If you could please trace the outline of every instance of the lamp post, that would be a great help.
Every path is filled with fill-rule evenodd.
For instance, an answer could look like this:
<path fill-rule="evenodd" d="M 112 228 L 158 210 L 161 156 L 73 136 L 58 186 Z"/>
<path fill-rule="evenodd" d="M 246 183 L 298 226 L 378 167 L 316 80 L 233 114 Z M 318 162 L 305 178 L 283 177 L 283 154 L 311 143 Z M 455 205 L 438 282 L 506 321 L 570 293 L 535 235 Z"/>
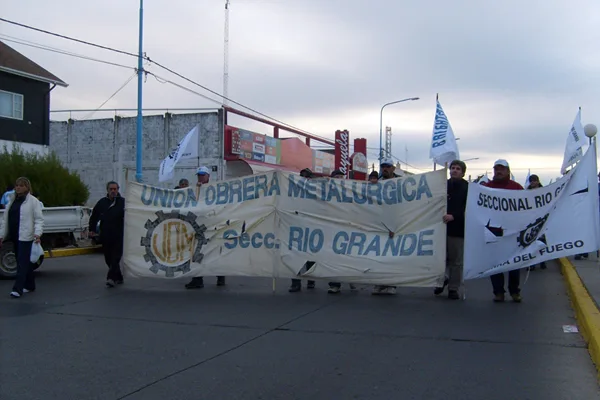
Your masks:
<path fill-rule="evenodd" d="M 144 69 L 143 68 L 143 0 L 140 0 L 139 9 L 139 35 L 138 66 L 137 70 L 138 78 L 137 112 L 136 129 L 136 179 L 138 183 L 141 183 L 143 179 L 142 164 L 142 159 L 143 155 L 142 148 L 143 127 L 142 104 L 142 90 Z"/>
<path fill-rule="evenodd" d="M 596 126 L 593 124 L 587 124 L 586 126 L 585 124 L 584 131 L 585 135 L 589 138 L 589 143 L 591 146 L 592 142 L 592 138 L 596 135 L 598 130 Z"/>
<path fill-rule="evenodd" d="M 380 116 L 380 134 L 379 161 L 380 165 L 383 158 L 383 140 L 382 125 L 382 121 L 383 111 L 386 106 L 390 105 L 404 102 L 409 101 L 414 101 L 419 100 L 419 97 L 415 97 L 411 98 L 406 98 L 401 100 L 390 102 L 385 104 L 381 107 Z"/>

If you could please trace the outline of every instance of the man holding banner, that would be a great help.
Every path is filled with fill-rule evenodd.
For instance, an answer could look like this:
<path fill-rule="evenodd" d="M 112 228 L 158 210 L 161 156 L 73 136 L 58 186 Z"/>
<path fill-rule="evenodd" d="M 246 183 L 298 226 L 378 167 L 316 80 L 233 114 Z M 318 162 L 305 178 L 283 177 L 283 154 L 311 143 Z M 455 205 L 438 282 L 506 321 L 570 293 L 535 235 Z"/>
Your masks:
<path fill-rule="evenodd" d="M 520 184 L 510 179 L 511 173 L 509 163 L 503 159 L 499 159 L 494 164 L 494 175 L 492 180 L 482 184 L 485 186 L 491 188 L 510 190 L 525 190 Z M 520 269 L 516 269 L 508 272 L 508 289 L 513 301 L 520 303 L 522 299 L 520 293 Z M 498 273 L 490 276 L 493 287 L 494 297 L 494 302 L 503 302 L 505 298 L 504 279 L 504 273 Z M 492 233 L 501 235 L 502 229 Z M 494 228 L 490 228 L 491 232 Z"/>
<path fill-rule="evenodd" d="M 447 226 L 446 267 L 446 278 L 442 287 L 436 287 L 433 294 L 440 295 L 443 291 L 445 286 L 448 285 L 448 298 L 454 300 L 460 299 L 459 292 L 463 271 L 463 252 L 464 246 L 465 214 L 468 192 L 468 183 L 464 178 L 466 171 L 466 164 L 458 160 L 453 160 L 450 165 L 450 178 L 447 182 L 447 191 L 448 195 L 447 206 L 447 214 L 443 216 L 443 221 Z"/>

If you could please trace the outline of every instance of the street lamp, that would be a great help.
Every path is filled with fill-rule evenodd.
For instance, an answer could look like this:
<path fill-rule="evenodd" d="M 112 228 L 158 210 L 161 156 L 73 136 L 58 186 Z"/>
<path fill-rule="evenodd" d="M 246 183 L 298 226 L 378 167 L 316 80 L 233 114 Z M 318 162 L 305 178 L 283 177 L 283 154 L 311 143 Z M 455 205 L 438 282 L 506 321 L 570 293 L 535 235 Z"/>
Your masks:
<path fill-rule="evenodd" d="M 381 107 L 380 116 L 380 145 L 379 150 L 380 148 L 379 157 L 379 161 L 380 165 L 383 158 L 383 142 L 382 123 L 382 119 L 383 111 L 386 106 L 403 102 L 408 101 L 414 101 L 419 100 L 419 97 L 413 97 L 391 102 L 385 104 Z"/>
<path fill-rule="evenodd" d="M 593 124 L 588 124 L 584 127 L 584 131 L 585 135 L 589 138 L 589 143 L 591 146 L 592 142 L 592 138 L 597 134 L 597 127 Z"/>

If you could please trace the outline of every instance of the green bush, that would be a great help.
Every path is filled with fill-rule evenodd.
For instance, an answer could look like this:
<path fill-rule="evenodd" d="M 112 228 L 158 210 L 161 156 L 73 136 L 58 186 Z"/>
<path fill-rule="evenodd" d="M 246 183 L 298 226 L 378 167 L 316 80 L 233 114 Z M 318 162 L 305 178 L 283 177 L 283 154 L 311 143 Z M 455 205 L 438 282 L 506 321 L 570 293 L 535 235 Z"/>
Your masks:
<path fill-rule="evenodd" d="M 53 153 L 42 155 L 32 152 L 24 152 L 19 146 L 15 146 L 9 151 L 6 145 L 0 155 L 0 192 L 3 193 L 8 184 L 13 184 L 18 177 L 26 177 L 30 180 L 34 195 L 42 201 L 45 207 L 72 206 L 84 205 L 90 196 L 89 189 L 76 172 L 71 172 L 62 166 L 57 156 Z"/>

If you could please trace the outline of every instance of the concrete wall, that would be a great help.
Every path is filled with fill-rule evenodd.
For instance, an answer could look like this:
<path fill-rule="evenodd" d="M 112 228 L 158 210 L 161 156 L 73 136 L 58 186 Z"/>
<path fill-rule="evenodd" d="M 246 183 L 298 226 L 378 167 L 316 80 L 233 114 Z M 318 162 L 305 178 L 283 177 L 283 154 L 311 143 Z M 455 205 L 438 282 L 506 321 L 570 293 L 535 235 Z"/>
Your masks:
<path fill-rule="evenodd" d="M 188 178 L 192 184 L 195 180 L 195 172 L 199 164 L 217 168 L 217 172 L 211 173 L 211 180 L 223 179 L 224 170 L 223 159 L 223 123 L 222 111 L 187 114 L 172 114 L 144 116 L 143 127 L 143 183 L 166 187 L 175 187 L 179 178 Z M 55 152 L 65 167 L 78 172 L 90 189 L 90 199 L 87 205 L 93 205 L 100 198 L 106 195 L 105 184 L 112 179 L 118 181 L 121 187 L 121 193 L 125 195 L 127 181 L 135 181 L 136 133 L 136 117 L 127 118 L 117 118 L 79 121 L 50 121 L 50 150 Z M 158 183 L 158 170 L 160 163 L 186 134 L 197 124 L 200 124 L 199 146 L 200 158 L 178 166 L 175 173 L 175 179 L 171 182 Z"/>

